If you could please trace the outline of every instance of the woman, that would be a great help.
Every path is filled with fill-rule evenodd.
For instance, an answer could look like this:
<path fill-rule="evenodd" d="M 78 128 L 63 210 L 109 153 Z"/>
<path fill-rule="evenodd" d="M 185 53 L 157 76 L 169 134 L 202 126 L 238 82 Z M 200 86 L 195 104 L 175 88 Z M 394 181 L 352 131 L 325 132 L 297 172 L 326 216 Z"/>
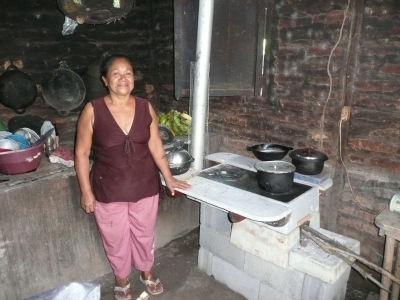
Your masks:
<path fill-rule="evenodd" d="M 175 188 L 186 189 L 191 185 L 172 177 L 158 131 L 158 124 L 155 112 L 148 101 L 131 95 L 134 85 L 134 74 L 131 61 L 125 55 L 115 55 L 105 59 L 101 67 L 101 76 L 110 93 L 103 98 L 97 99 L 86 104 L 78 121 L 75 151 L 75 167 L 81 191 L 81 205 L 85 212 L 94 214 L 102 239 L 104 248 L 115 276 L 115 297 L 120 300 L 132 298 L 128 279 L 132 265 L 141 272 L 140 279 L 147 287 L 150 294 L 155 295 L 163 292 L 163 286 L 151 271 L 154 260 L 154 232 L 158 206 L 159 194 L 162 188 L 158 171 L 162 173 L 166 185 L 173 196 Z M 89 155 L 92 148 L 94 151 L 95 157 L 91 171 L 89 164 Z"/>

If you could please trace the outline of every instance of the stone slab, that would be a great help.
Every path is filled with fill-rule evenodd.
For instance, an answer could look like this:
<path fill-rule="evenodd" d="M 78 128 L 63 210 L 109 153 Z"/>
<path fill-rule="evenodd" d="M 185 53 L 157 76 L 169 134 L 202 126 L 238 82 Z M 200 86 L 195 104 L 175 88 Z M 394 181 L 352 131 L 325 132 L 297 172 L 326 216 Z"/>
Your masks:
<path fill-rule="evenodd" d="M 299 243 L 300 235 L 299 227 L 288 234 L 283 234 L 270 229 L 265 226 L 257 224 L 249 220 L 244 220 L 240 222 L 233 224 L 230 242 L 243 250 L 281 267 L 287 267 L 289 263 L 289 254 L 292 248 Z"/>
<path fill-rule="evenodd" d="M 350 267 L 344 261 L 333 255 L 327 253 L 311 240 L 305 238 L 307 244 L 304 248 L 299 244 L 294 247 L 290 253 L 289 257 L 289 266 L 295 269 L 322 280 L 329 283 L 333 283 Z M 340 243 L 356 253 L 360 253 L 360 242 L 358 241 L 338 234 L 319 228 L 317 231 L 334 240 Z"/>

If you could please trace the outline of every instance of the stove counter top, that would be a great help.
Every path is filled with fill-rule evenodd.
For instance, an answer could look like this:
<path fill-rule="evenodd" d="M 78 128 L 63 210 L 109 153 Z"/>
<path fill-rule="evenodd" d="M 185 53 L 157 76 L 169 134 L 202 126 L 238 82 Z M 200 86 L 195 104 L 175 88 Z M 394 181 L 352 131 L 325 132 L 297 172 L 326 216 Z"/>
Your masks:
<path fill-rule="evenodd" d="M 218 182 L 214 182 L 200 176 L 196 176 L 189 179 L 188 182 L 193 186 L 187 190 L 175 189 L 184 194 L 190 199 L 213 206 L 221 210 L 238 214 L 250 219 L 263 222 L 271 222 L 286 218 L 293 210 L 284 203 L 276 201 L 266 201 L 265 197 L 223 184 Z"/>
<path fill-rule="evenodd" d="M 186 181 L 193 186 L 188 190 L 176 189 L 179 192 L 186 195 L 189 199 L 213 206 L 221 210 L 238 214 L 250 219 L 263 222 L 271 222 L 279 220 L 286 217 L 291 213 L 291 209 L 287 204 L 276 201 L 265 201 L 265 197 L 258 195 L 239 189 L 216 182 L 213 182 L 205 178 L 198 176 L 200 172 L 191 168 L 189 171 L 181 175 L 173 176 L 178 179 Z M 165 183 L 161 175 L 163 186 Z"/>

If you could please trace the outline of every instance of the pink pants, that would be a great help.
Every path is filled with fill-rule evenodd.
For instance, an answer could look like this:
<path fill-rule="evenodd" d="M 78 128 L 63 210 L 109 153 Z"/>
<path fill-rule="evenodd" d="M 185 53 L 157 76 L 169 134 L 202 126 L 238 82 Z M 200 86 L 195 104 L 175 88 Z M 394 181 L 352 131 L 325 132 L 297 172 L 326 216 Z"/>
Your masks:
<path fill-rule="evenodd" d="M 116 278 L 127 278 L 130 274 L 132 265 L 137 269 L 141 271 L 150 271 L 154 262 L 154 235 L 158 206 L 159 194 L 139 200 L 138 202 L 124 202 L 106 203 L 96 202 L 96 208 L 94 214 L 100 233 L 103 243 L 104 248 L 114 274 Z"/>

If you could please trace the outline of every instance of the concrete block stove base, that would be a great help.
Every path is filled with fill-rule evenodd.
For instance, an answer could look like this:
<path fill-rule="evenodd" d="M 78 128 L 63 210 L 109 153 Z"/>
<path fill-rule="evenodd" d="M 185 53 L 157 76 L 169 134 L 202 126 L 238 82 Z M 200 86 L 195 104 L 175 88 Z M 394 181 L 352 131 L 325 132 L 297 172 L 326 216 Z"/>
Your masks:
<path fill-rule="evenodd" d="M 298 228 L 288 235 L 277 232 L 255 222 L 247 220 L 232 225 L 228 220 L 227 213 L 213 207 L 202 204 L 200 219 L 200 247 L 198 259 L 198 265 L 200 269 L 250 300 L 344 300 L 346 289 L 351 267 L 339 259 L 326 253 L 313 242 L 308 240 L 305 247 L 300 246 L 299 230 Z M 358 241 L 325 230 L 315 228 L 320 232 L 333 239 L 345 245 L 358 254 L 360 246 Z M 256 234 L 259 233 L 261 238 L 255 242 Z"/>

